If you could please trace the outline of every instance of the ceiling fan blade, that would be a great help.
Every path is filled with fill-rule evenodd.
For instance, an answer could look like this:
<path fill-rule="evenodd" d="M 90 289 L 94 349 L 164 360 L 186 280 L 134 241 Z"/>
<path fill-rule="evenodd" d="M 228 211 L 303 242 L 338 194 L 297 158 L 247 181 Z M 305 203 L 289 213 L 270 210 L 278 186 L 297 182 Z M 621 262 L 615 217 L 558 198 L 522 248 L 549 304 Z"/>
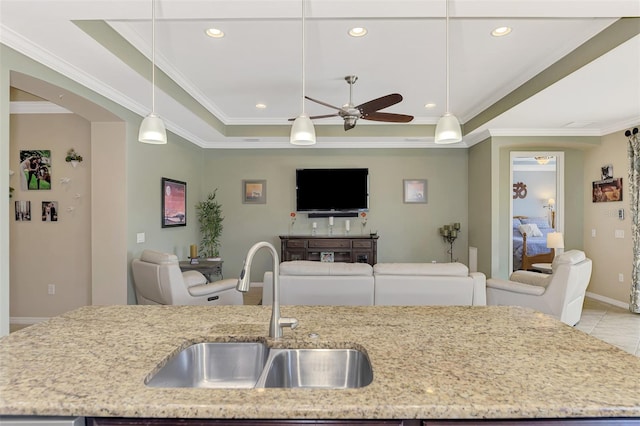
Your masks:
<path fill-rule="evenodd" d="M 328 107 L 334 109 L 339 110 L 339 111 L 343 109 L 329 104 L 322 101 L 311 98 L 312 97 L 305 96 L 305 98 L 314 102 Z"/>
<path fill-rule="evenodd" d="M 332 117 L 337 117 L 340 115 L 337 113 L 333 113 L 335 114 L 318 115 L 314 116 L 311 116 L 308 118 L 313 119 L 327 118 Z"/>
<path fill-rule="evenodd" d="M 367 115 L 368 113 L 380 110 L 401 102 L 403 99 L 402 95 L 394 93 L 369 101 L 355 107 L 360 110 L 363 115 Z"/>
<path fill-rule="evenodd" d="M 339 116 L 338 112 L 333 114 L 319 115 L 315 116 L 311 116 L 308 118 L 313 119 L 317 119 L 333 117 L 337 117 Z M 296 118 L 289 118 L 288 121 L 295 121 Z"/>
<path fill-rule="evenodd" d="M 402 114 L 389 113 L 379 112 L 372 112 L 361 117 L 361 118 L 366 120 L 386 122 L 407 123 L 413 120 L 413 116 Z"/>

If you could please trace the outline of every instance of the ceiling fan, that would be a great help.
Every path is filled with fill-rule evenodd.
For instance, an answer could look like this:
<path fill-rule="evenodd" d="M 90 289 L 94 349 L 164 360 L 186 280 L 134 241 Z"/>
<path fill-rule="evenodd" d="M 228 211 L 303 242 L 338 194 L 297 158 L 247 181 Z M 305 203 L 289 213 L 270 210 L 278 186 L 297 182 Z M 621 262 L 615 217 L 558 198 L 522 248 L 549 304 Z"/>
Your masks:
<path fill-rule="evenodd" d="M 384 122 L 405 123 L 412 121 L 414 117 L 409 115 L 380 112 L 378 111 L 401 102 L 403 98 L 400 94 L 394 93 L 364 103 L 356 106 L 352 103 L 352 94 L 353 84 L 357 81 L 358 77 L 354 75 L 344 77 L 350 88 L 349 99 L 349 103 L 340 108 L 321 101 L 305 96 L 305 98 L 338 111 L 338 113 L 314 116 L 309 117 L 315 119 L 339 116 L 344 119 L 344 129 L 347 131 L 354 128 L 358 119 Z M 290 122 L 295 119 L 289 119 Z"/>

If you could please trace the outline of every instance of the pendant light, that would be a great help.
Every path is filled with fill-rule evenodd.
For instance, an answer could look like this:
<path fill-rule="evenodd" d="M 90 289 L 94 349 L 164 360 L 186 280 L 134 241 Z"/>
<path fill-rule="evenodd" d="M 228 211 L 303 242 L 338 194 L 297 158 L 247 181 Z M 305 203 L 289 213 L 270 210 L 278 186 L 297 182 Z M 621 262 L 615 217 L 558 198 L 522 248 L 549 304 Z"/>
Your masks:
<path fill-rule="evenodd" d="M 290 137 L 290 143 L 294 145 L 312 145 L 316 143 L 315 129 L 311 120 L 305 112 L 305 0 L 302 0 L 302 111 L 301 115 L 296 118 L 292 126 Z"/>
<path fill-rule="evenodd" d="M 140 126 L 138 140 L 143 143 L 154 144 L 167 144 L 167 139 L 165 126 L 162 120 L 155 112 L 155 0 L 151 0 L 152 8 L 152 111 L 142 122 Z"/>
<path fill-rule="evenodd" d="M 451 144 L 459 142 L 462 140 L 462 134 L 460 124 L 457 118 L 449 112 L 450 84 L 449 57 L 449 0 L 446 0 L 446 35 L 445 39 L 446 63 L 446 112 L 439 120 L 436 126 L 435 133 L 435 144 Z"/>

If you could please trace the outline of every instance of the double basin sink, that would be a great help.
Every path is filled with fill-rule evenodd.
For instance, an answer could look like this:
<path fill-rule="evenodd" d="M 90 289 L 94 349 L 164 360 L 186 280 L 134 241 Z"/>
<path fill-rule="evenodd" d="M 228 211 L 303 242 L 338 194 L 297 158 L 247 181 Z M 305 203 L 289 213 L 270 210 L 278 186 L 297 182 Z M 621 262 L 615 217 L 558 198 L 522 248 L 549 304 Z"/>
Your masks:
<path fill-rule="evenodd" d="M 363 352 L 355 349 L 291 349 L 269 348 L 261 342 L 216 342 L 194 344 L 180 351 L 153 375 L 145 381 L 147 386 L 156 387 L 221 388 L 323 388 L 328 389 L 357 388 L 366 386 L 373 381 L 373 373 L 369 359 Z"/>

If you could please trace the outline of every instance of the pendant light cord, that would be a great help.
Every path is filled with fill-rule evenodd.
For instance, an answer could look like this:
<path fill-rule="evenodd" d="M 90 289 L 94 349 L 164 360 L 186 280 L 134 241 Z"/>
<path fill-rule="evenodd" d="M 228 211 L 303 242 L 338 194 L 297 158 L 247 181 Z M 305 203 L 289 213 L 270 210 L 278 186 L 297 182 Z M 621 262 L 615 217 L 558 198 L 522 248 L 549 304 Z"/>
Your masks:
<path fill-rule="evenodd" d="M 152 60 L 152 113 L 155 113 L 155 0 L 152 0 L 151 5 L 152 3 L 152 56 L 151 54 Z"/>
<path fill-rule="evenodd" d="M 305 115 L 305 36 L 306 35 L 305 28 L 305 0 L 302 0 L 302 114 Z"/>
<path fill-rule="evenodd" d="M 445 44 L 446 66 L 446 113 L 450 113 L 449 106 L 450 87 L 449 64 L 449 0 L 446 0 L 446 11 L 445 30 L 446 34 L 445 35 Z"/>

